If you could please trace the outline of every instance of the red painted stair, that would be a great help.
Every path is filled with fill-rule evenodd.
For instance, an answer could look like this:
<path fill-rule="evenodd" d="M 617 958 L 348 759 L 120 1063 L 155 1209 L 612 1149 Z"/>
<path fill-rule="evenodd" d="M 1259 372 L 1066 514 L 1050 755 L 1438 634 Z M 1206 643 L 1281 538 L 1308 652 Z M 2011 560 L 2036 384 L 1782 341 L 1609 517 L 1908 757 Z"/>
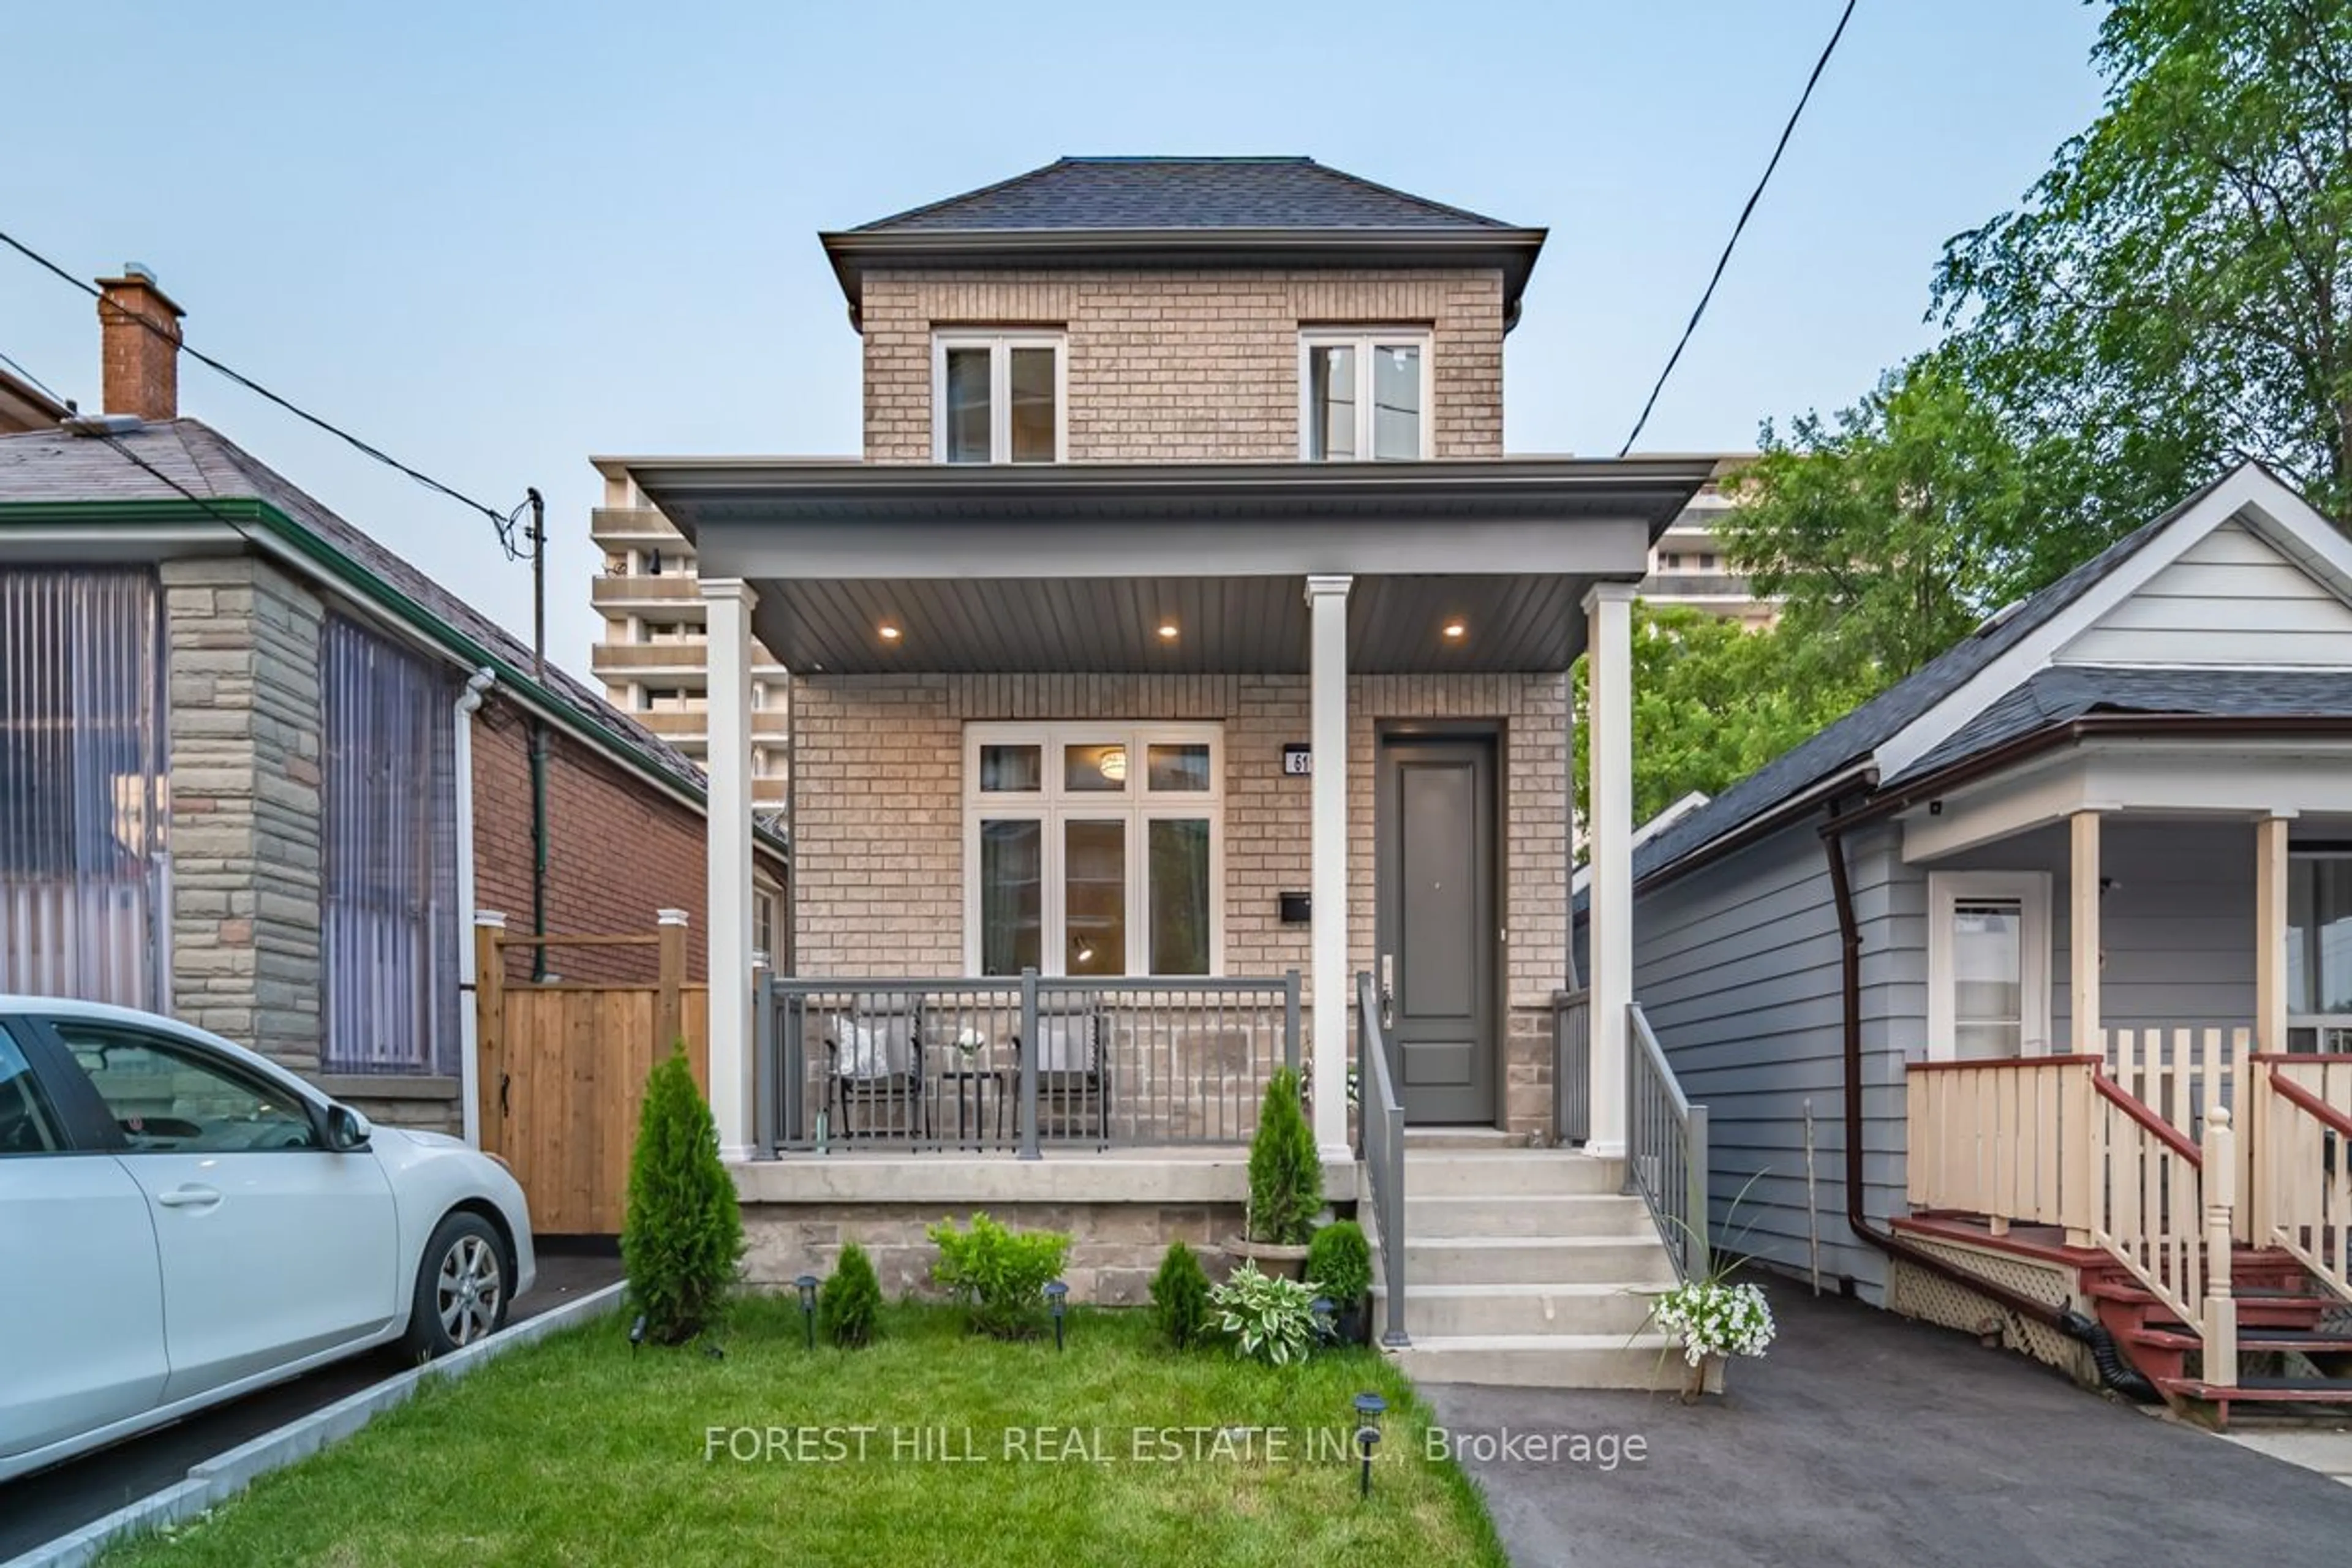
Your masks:
<path fill-rule="evenodd" d="M 2118 1264 L 2084 1275 L 2084 1287 L 2125 1356 L 2179 1409 L 2227 1424 L 2231 1405 L 2352 1405 L 2352 1329 L 2322 1326 L 2330 1316 L 2352 1320 L 2352 1304 L 2321 1292 L 2301 1264 L 2284 1250 L 2233 1248 L 2231 1268 L 2239 1321 L 2239 1375 L 2236 1384 L 2223 1388 L 2206 1380 L 2200 1336 Z"/>

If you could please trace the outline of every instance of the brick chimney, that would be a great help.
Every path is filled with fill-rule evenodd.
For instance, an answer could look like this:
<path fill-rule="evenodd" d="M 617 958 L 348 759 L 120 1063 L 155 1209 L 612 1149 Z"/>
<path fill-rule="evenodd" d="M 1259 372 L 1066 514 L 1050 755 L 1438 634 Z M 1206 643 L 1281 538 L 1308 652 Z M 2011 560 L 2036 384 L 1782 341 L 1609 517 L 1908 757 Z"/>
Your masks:
<path fill-rule="evenodd" d="M 103 294 L 97 306 L 101 326 L 103 412 L 156 422 L 177 418 L 177 361 L 183 310 L 159 289 L 152 272 L 140 264 L 126 264 L 121 276 L 97 279 Z M 142 319 L 163 329 L 161 335 L 140 323 Z"/>

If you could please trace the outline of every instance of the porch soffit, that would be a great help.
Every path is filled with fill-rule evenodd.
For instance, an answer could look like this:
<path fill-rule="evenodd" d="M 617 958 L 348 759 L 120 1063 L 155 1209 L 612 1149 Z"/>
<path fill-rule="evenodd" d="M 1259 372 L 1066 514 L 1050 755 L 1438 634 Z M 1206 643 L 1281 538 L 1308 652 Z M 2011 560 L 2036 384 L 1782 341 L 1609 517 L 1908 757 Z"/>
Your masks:
<path fill-rule="evenodd" d="M 1351 574 L 1349 668 L 1366 672 L 1565 669 L 1583 647 L 1581 598 L 1595 581 L 1640 579 L 1652 544 L 1712 470 L 1710 459 L 1596 460 L 1544 458 L 1384 465 L 1211 464 L 987 468 L 621 458 L 645 493 L 694 542 L 704 578 L 743 577 L 759 592 L 754 629 L 788 666 L 803 671 L 1286 672 L 1307 669 L 1306 576 Z M 1458 619 L 1465 635 L 1448 640 L 1442 628 Z"/>
<path fill-rule="evenodd" d="M 2352 790 L 2344 783 L 2352 766 L 2352 735 L 2268 739 L 2221 737 L 2202 743 L 2179 739 L 2096 739 L 2024 760 L 2017 766 L 1961 787 L 1933 802 L 1922 801 L 1901 813 L 1904 860 L 1914 863 L 1936 860 L 2063 821 L 2074 813 L 2088 810 L 2133 816 L 2253 818 L 2276 813 L 2305 816 L 2352 815 Z"/>

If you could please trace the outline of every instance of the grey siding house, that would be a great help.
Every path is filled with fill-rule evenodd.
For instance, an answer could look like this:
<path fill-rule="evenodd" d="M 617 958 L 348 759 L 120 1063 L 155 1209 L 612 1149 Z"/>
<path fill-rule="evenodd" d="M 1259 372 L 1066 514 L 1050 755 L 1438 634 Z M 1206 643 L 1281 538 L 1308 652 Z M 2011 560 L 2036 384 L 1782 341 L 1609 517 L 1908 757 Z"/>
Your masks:
<path fill-rule="evenodd" d="M 2227 1306 L 2231 1251 L 2197 1228 L 2222 1215 L 2248 1268 L 2310 1274 L 2283 1285 L 2352 1299 L 2340 1238 L 2352 1216 L 2352 1184 L 2315 1151 L 2352 1131 L 2352 544 L 2274 476 L 2252 464 L 2222 477 L 1811 740 L 1642 841 L 1635 854 L 1635 998 L 1677 1079 L 1711 1112 L 1711 1217 L 1718 1244 L 1873 1301 L 1970 1328 L 1999 1319 L 2049 1351 L 2039 1320 L 2137 1297 L 2200 1345 L 2167 1373 L 2218 1384 L 2231 1358 L 2203 1314 Z"/>

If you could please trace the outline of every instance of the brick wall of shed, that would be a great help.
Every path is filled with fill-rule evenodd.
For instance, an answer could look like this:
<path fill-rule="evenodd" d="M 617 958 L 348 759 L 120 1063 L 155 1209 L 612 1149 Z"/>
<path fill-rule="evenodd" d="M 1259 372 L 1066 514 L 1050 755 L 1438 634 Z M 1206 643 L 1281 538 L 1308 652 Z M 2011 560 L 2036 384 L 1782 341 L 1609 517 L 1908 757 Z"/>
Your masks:
<path fill-rule="evenodd" d="M 551 830 L 546 900 L 547 930 L 553 934 L 654 934 L 659 910 L 675 907 L 688 911 L 688 974 L 697 983 L 707 977 L 707 854 L 703 816 L 560 731 L 548 735 L 547 816 Z M 476 718 L 473 746 L 477 908 L 504 913 L 510 934 L 529 935 L 532 919 L 532 806 L 527 715 L 494 693 Z M 652 984 L 657 968 L 654 948 L 557 948 L 549 950 L 549 969 L 567 981 L 593 984 Z M 526 983 L 531 971 L 528 949 L 510 952 L 510 980 Z"/>
<path fill-rule="evenodd" d="M 1046 271 L 1022 273 L 877 269 L 865 275 L 863 316 L 866 457 L 875 462 L 921 462 L 932 460 L 932 332 L 964 326 L 1055 328 L 1067 331 L 1067 455 L 1071 461 L 1291 460 L 1299 456 L 1299 329 L 1317 325 L 1424 326 L 1433 331 L 1433 451 L 1438 458 L 1495 457 L 1502 453 L 1502 282 L 1499 269 Z"/>
<path fill-rule="evenodd" d="M 794 684 L 800 732 L 795 808 L 800 897 L 793 902 L 803 974 L 925 976 L 965 973 L 963 725 L 984 721 L 1220 721 L 1223 724 L 1225 908 L 1223 973 L 1259 977 L 1311 968 L 1310 927 L 1279 923 L 1278 893 L 1310 888 L 1311 780 L 1281 774 L 1281 746 L 1308 738 L 1308 687 L 1306 676 L 908 676 L 806 677 Z M 1350 970 L 1374 966 L 1374 735 L 1381 720 L 1493 719 L 1500 729 L 1502 921 L 1506 931 L 1505 1123 L 1532 1135 L 1549 1127 L 1549 994 L 1563 983 L 1568 858 L 1564 818 L 1565 682 L 1559 675 L 1361 676 L 1350 681 Z"/>

